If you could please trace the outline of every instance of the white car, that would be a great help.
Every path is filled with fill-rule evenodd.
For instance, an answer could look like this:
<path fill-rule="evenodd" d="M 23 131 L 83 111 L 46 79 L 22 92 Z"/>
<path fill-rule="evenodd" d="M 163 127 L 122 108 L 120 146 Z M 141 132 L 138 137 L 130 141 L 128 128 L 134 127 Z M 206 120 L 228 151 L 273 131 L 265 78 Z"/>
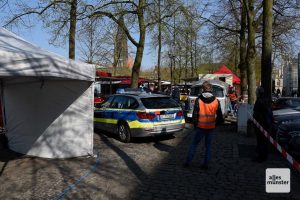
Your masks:
<path fill-rule="evenodd" d="M 190 94 L 188 96 L 188 104 L 186 112 L 186 115 L 187 121 L 190 121 L 192 117 L 194 105 L 196 99 L 199 95 L 201 92 L 201 88 L 204 81 L 208 81 L 212 84 L 213 90 L 213 95 L 219 100 L 223 116 L 224 117 L 228 115 L 228 112 L 230 100 L 229 100 L 227 92 L 228 90 L 229 85 L 226 83 L 221 81 L 215 80 L 199 80 L 201 81 L 197 81 L 191 88 Z"/>

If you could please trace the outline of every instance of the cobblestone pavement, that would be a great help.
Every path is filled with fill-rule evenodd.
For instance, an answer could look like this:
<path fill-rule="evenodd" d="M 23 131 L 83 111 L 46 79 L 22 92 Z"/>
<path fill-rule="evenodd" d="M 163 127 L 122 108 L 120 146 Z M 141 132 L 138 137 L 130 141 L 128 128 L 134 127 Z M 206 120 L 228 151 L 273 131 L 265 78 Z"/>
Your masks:
<path fill-rule="evenodd" d="M 48 159 L 34 158 L 0 152 L 0 199 L 58 199 L 60 193 L 63 199 L 166 199 L 300 199 L 300 174 L 291 169 L 291 192 L 287 194 L 266 194 L 265 189 L 265 168 L 284 168 L 289 167 L 288 163 L 273 149 L 267 162 L 257 164 L 250 161 L 254 150 L 255 138 L 237 134 L 233 125 L 225 125 L 217 128 L 214 135 L 211 168 L 206 171 L 200 169 L 200 165 L 203 158 L 203 143 L 198 147 L 198 151 L 190 167 L 184 169 L 182 165 L 186 157 L 187 150 L 192 138 L 192 129 L 189 125 L 183 133 L 177 134 L 173 137 L 164 137 L 157 140 L 149 138 L 136 140 L 129 144 L 122 143 L 109 135 L 96 132 L 95 137 L 95 153 L 99 152 L 99 158 Z M 97 159 L 101 162 L 97 165 Z"/>

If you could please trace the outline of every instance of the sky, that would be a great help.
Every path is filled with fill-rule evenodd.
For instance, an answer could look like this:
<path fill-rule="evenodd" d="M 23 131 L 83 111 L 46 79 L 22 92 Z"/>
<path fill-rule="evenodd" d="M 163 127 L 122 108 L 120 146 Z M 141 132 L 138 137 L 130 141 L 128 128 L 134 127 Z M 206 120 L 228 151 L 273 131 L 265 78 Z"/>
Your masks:
<path fill-rule="evenodd" d="M 22 27 L 16 29 L 16 28 L 12 30 L 15 34 L 21 37 L 27 41 L 42 48 L 47 50 L 58 54 L 64 57 L 68 58 L 68 43 L 64 48 L 60 47 L 56 47 L 48 43 L 49 40 L 51 36 L 47 33 L 47 30 L 42 27 L 41 24 L 37 23 L 34 27 L 30 28 L 30 29 Z M 147 69 L 151 68 L 155 66 L 157 62 L 156 57 L 156 51 L 152 49 L 151 49 L 148 38 L 146 41 L 146 47 L 144 51 L 144 54 L 142 62 L 142 69 Z M 80 53 L 78 49 L 76 51 L 76 60 L 80 60 Z M 130 50 L 134 50 L 132 46 Z M 128 43 L 131 46 L 129 43 L 130 43 L 128 40 Z"/>
<path fill-rule="evenodd" d="M 43 28 L 38 20 L 34 27 L 33 26 L 30 30 L 24 27 L 23 28 L 13 29 L 14 34 L 15 33 L 29 42 L 30 42 L 42 48 L 52 52 L 56 53 L 65 57 L 68 58 L 68 45 L 66 44 L 64 48 L 54 46 L 49 44 L 48 42 L 51 36 L 47 33 L 47 30 Z M 146 42 L 143 59 L 142 62 L 142 69 L 146 69 L 153 68 L 157 63 L 157 49 L 155 49 L 151 47 L 149 38 L 146 37 Z M 78 49 L 76 51 L 76 60 L 80 59 L 80 53 Z M 134 48 L 132 44 L 131 46 L 129 40 L 128 43 L 131 47 L 129 52 L 135 51 L 135 46 Z M 300 46 L 300 42 L 298 40 L 296 44 Z M 135 38 L 139 37 L 137 35 L 133 37 Z M 5 14 L 1 13 L 0 12 L 0 16 Z M 78 42 L 77 45 L 78 47 Z"/>

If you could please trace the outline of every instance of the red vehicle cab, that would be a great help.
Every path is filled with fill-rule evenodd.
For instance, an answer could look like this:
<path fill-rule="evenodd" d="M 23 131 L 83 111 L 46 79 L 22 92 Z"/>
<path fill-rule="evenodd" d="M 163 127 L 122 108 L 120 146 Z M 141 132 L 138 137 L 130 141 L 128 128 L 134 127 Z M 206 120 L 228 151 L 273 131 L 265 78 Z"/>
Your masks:
<path fill-rule="evenodd" d="M 104 102 L 105 98 L 103 94 L 101 92 L 101 86 L 100 82 L 95 82 L 94 85 L 94 105 L 95 107 L 100 104 Z"/>

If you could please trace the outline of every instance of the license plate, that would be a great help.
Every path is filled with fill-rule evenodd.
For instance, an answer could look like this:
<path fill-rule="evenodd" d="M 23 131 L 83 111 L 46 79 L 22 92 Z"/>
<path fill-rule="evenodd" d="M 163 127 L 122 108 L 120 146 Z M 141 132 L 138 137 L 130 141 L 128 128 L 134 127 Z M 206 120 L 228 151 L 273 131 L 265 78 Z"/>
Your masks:
<path fill-rule="evenodd" d="M 187 116 L 188 117 L 190 117 L 191 119 L 192 116 L 193 115 L 188 113 Z"/>
<path fill-rule="evenodd" d="M 167 119 L 173 119 L 174 118 L 174 114 L 167 114 L 163 115 L 160 115 L 160 119 L 164 120 Z"/>

